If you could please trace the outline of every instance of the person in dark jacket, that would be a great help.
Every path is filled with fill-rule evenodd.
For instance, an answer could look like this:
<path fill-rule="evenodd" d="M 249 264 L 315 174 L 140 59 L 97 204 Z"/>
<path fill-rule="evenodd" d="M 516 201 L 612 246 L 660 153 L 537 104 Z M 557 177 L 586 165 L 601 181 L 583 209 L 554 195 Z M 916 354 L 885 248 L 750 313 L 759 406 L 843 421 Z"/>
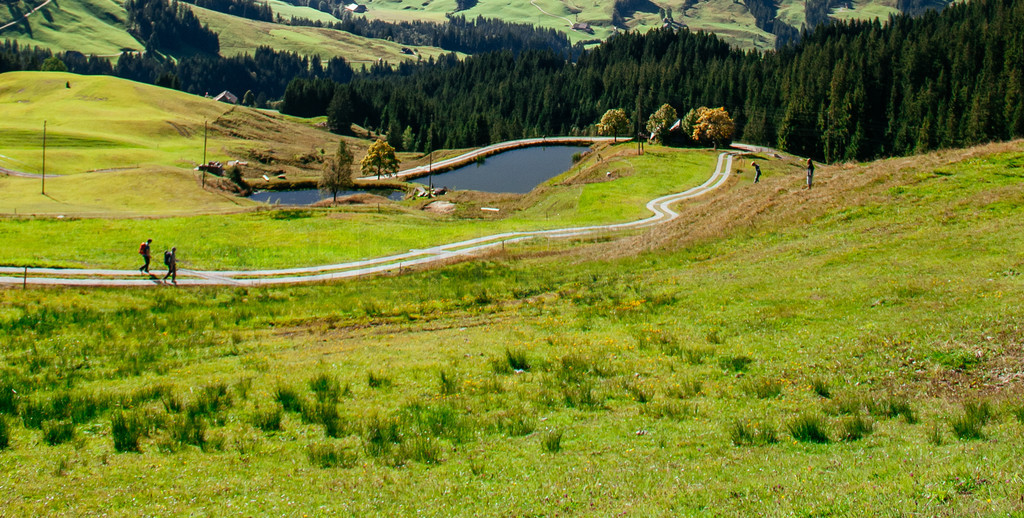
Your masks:
<path fill-rule="evenodd" d="M 760 167 L 758 163 L 755 162 L 752 164 L 755 170 L 754 184 L 755 183 L 759 183 L 759 179 L 761 175 L 761 171 Z"/>
<path fill-rule="evenodd" d="M 152 239 L 146 239 L 148 240 L 140 244 L 139 250 L 139 254 L 143 256 L 144 264 L 139 269 L 141 273 L 149 273 L 149 269 L 151 258 L 151 247 Z"/>
<path fill-rule="evenodd" d="M 808 157 L 807 164 L 807 170 L 806 168 L 807 174 L 806 179 L 807 185 L 807 189 L 810 190 L 812 186 L 814 170 L 814 165 L 812 160 Z"/>
<path fill-rule="evenodd" d="M 176 272 L 177 268 L 176 259 L 176 247 L 172 247 L 172 249 L 164 252 L 164 264 L 168 267 L 168 271 L 162 280 L 167 280 L 168 276 L 171 278 L 171 282 L 176 284 Z"/>

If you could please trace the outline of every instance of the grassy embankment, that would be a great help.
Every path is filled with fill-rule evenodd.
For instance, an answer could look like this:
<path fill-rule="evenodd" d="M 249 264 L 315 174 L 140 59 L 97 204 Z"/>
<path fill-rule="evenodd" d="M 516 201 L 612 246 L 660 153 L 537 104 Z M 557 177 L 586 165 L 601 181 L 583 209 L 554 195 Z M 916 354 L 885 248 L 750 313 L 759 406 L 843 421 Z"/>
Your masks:
<path fill-rule="evenodd" d="M 0 292 L 3 369 L 0 410 L 10 444 L 0 455 L 0 481 L 10 514 L 70 513 L 149 514 L 235 511 L 247 514 L 336 514 L 739 515 L 1003 515 L 1023 512 L 1019 453 L 1024 437 L 1022 283 L 1024 264 L 1024 152 L 1019 144 L 819 170 L 815 191 L 801 191 L 799 176 L 769 176 L 756 186 L 745 181 L 688 206 L 672 229 L 543 256 L 506 255 L 408 276 L 317 286 L 269 289 L 125 290 L 8 290 Z"/>
<path fill-rule="evenodd" d="M 22 72 L 0 74 L 0 106 L 5 114 L 0 126 L 0 167 L 35 174 L 42 170 L 43 121 L 47 122 L 47 196 L 41 195 L 39 179 L 1 177 L 11 195 L 0 198 L 0 212 L 103 215 L 130 214 L 173 214 L 231 210 L 251 204 L 213 192 L 202 192 L 192 168 L 203 160 L 204 124 L 209 124 L 206 159 L 224 162 L 235 158 L 249 161 L 243 172 L 250 176 L 283 172 L 290 176 L 316 176 L 322 165 L 321 148 L 329 154 L 336 148 L 338 136 L 312 126 L 311 121 L 230 105 L 184 93 L 104 76 L 82 76 L 58 73 Z M 346 138 L 354 154 L 364 153 L 367 145 L 363 140 Z"/>

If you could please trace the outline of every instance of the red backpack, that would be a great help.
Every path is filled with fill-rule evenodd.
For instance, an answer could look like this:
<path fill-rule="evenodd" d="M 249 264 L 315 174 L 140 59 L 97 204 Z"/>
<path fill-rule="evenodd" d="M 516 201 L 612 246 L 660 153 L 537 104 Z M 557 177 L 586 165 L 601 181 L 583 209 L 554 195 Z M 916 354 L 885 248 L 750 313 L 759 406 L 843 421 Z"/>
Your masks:
<path fill-rule="evenodd" d="M 149 245 L 145 242 L 144 242 L 140 244 L 139 251 L 138 253 L 142 255 L 146 255 L 149 249 Z"/>

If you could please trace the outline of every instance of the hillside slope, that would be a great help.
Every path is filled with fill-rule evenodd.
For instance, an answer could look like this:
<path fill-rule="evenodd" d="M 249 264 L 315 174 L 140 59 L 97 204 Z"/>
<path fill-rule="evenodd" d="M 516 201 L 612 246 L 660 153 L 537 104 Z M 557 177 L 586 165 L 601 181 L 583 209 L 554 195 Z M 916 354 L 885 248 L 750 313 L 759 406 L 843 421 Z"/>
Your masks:
<path fill-rule="evenodd" d="M 1019 452 L 1024 434 L 1024 145 L 1017 143 L 853 166 L 822 167 L 815 190 L 805 191 L 790 162 L 760 157 L 766 175 L 754 186 L 745 170 L 730 190 L 685 208 L 676 232 L 580 247 L 538 245 L 435 271 L 355 282 L 274 289 L 0 290 L 1 359 L 0 412 L 10 444 L 0 456 L 0 483 L 9 489 L 4 509 L 16 515 L 42 514 L 72 507 L 78 514 L 199 514 L 229 507 L 245 515 L 313 512 L 365 515 L 831 515 L 1013 515 L 1022 513 Z"/>
<path fill-rule="evenodd" d="M 23 21 L 0 31 L 0 40 L 10 39 L 29 46 L 37 46 L 56 51 L 74 50 L 88 55 L 115 56 L 125 49 L 141 50 L 144 46 L 125 31 L 126 12 L 120 3 L 114 0 L 61 0 L 52 2 L 27 18 L 27 22 Z M 0 27 L 20 18 L 45 0 L 30 2 L 5 2 L 6 9 L 0 12 Z"/>
<path fill-rule="evenodd" d="M 231 105 L 177 91 L 106 76 L 81 76 L 67 73 L 18 72 L 0 74 L 0 104 L 5 115 L 0 127 L 1 167 L 33 173 L 40 172 L 43 122 L 47 129 L 47 173 L 59 175 L 142 165 L 158 165 L 191 168 L 203 161 L 204 124 L 208 124 L 207 160 L 247 159 L 251 150 L 274 150 L 267 158 L 277 162 L 274 168 L 292 172 L 301 164 L 295 158 L 338 138 L 303 121 L 278 114 Z"/>

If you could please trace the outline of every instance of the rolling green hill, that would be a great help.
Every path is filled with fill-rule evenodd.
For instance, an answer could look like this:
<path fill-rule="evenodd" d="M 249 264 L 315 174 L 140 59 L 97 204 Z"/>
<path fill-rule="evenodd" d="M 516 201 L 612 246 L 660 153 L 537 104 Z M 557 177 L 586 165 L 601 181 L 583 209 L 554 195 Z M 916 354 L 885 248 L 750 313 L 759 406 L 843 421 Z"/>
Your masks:
<path fill-rule="evenodd" d="M 121 4 L 114 0 L 56 0 L 27 18 L 27 24 L 23 22 L 0 31 L 0 40 L 11 39 L 26 45 L 43 47 L 55 51 L 75 50 L 87 54 L 106 56 L 118 56 L 122 49 L 141 50 L 144 46 L 125 31 L 126 13 Z M 0 26 L 17 19 L 45 0 L 30 2 L 4 2 L 4 8 L 0 8 Z"/>
<path fill-rule="evenodd" d="M 606 38 L 619 29 L 644 30 L 663 26 L 662 9 L 671 11 L 675 21 L 686 25 L 693 31 L 702 30 L 718 34 L 730 43 L 746 48 L 773 48 L 776 37 L 757 28 L 753 17 L 743 3 L 732 0 L 710 0 L 693 3 L 687 10 L 683 8 L 688 2 L 684 0 L 658 0 L 646 2 L 632 2 L 640 7 L 623 13 L 624 27 L 616 28 L 613 24 L 613 2 L 590 0 L 538 0 L 526 1 L 499 0 L 477 2 L 473 7 L 458 13 L 467 17 L 485 16 L 563 30 L 575 41 Z M 423 2 L 419 0 L 378 0 L 367 4 L 368 10 L 365 16 L 382 20 L 440 20 L 445 13 L 453 10 L 453 1 L 434 0 Z M 830 12 L 835 19 L 884 19 L 898 12 L 892 0 L 864 0 L 849 3 L 848 7 L 834 8 Z M 804 22 L 804 1 L 783 0 L 778 3 L 778 19 L 799 29 Z M 588 22 L 594 30 L 594 34 L 570 30 L 573 22 Z"/>
<path fill-rule="evenodd" d="M 393 42 L 362 37 L 339 31 L 310 27 L 296 27 L 255 21 L 227 15 L 189 5 L 202 22 L 220 34 L 221 55 L 230 56 L 246 53 L 253 54 L 258 46 L 270 46 L 278 50 L 308 55 L 318 54 L 324 59 L 338 56 L 355 63 L 369 63 L 382 59 L 392 63 L 436 56 L 444 52 L 439 48 L 401 45 Z M 26 45 L 43 47 L 55 51 L 71 50 L 115 58 L 125 49 L 140 50 L 144 46 L 125 31 L 126 14 L 122 6 L 113 0 L 56 0 L 30 16 L 27 20 L 0 31 L 0 39 L 11 39 Z M 324 21 L 336 21 L 331 16 L 307 7 L 298 7 L 276 0 L 271 5 L 277 15 Z M 16 2 L 7 4 L 7 13 L 0 9 L 0 27 L 31 10 L 33 4 Z M 413 49 L 417 56 L 411 56 L 400 52 L 404 46 Z"/>
<path fill-rule="evenodd" d="M 1020 142 L 869 163 L 822 167 L 814 191 L 803 190 L 800 173 L 780 168 L 751 184 L 748 162 L 729 188 L 680 208 L 681 218 L 671 228 L 583 245 L 524 243 L 485 258 L 426 272 L 298 288 L 0 289 L 0 483 L 5 489 L 5 511 L 13 515 L 74 514 L 144 515 L 202 514 L 230 509 L 243 515 L 726 516 L 1013 516 L 1022 513 L 1019 452 L 1024 439 L 1024 305 L 1024 149 Z M 120 251 L 128 263 L 152 222 L 121 231 Z M 274 221 L 301 234 L 312 215 L 289 210 Z M 250 236 L 254 246 L 274 247 L 276 234 Z M 346 211 L 327 211 L 341 228 L 348 221 Z M 191 229 L 215 228 L 217 221 L 195 221 Z M 308 232 L 310 248 L 320 247 L 319 233 Z M 159 235 L 158 251 L 174 242 Z M 763 155 L 765 166 L 784 162 Z"/>
<path fill-rule="evenodd" d="M 322 28 L 284 25 L 257 21 L 236 17 L 197 7 L 190 7 L 201 21 L 220 35 L 220 54 L 226 56 L 245 54 L 254 54 L 258 46 L 270 46 L 279 51 L 295 52 L 304 55 L 319 55 L 325 60 L 334 57 L 342 57 L 351 63 L 371 63 L 381 59 L 394 64 L 405 60 L 427 59 L 445 53 L 442 49 L 434 47 L 403 45 L 394 42 L 357 36 L 347 32 Z M 403 47 L 415 51 L 416 56 L 411 56 L 402 52 Z M 306 17 L 304 12 L 295 14 Z M 304 8 L 309 11 L 318 12 L 311 9 Z"/>
<path fill-rule="evenodd" d="M 312 125 L 316 120 L 297 119 L 271 112 L 230 105 L 177 91 L 111 77 L 42 72 L 13 72 L 0 75 L 0 108 L 5 116 L 0 124 L 0 167 L 28 173 L 41 173 L 43 125 L 46 121 L 46 174 L 76 178 L 50 181 L 51 195 L 61 194 L 60 204 L 51 199 L 28 200 L 22 196 L 38 195 L 38 180 L 7 178 L 9 194 L 0 204 L 2 212 L 11 212 L 20 205 L 22 212 L 117 213 L 192 212 L 192 202 L 211 211 L 235 209 L 238 203 L 230 198 L 206 199 L 190 174 L 183 176 L 204 159 L 204 124 L 208 125 L 207 159 L 217 161 L 246 160 L 245 174 L 256 177 L 262 174 L 317 175 L 323 159 L 319 149 L 335 149 L 338 137 Z M 361 153 L 367 147 L 364 141 L 347 137 L 352 152 Z M 106 180 L 77 178 L 101 176 Z M 140 193 L 131 200 L 128 191 Z"/>

